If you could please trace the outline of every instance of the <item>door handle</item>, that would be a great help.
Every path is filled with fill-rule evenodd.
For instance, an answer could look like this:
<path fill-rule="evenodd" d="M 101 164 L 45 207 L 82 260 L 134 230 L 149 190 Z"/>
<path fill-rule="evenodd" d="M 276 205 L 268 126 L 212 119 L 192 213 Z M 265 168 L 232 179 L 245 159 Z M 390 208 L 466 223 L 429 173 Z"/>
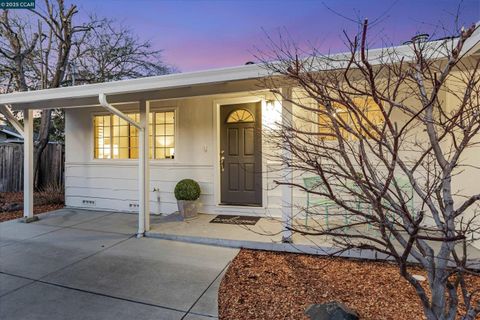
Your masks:
<path fill-rule="evenodd" d="M 220 167 L 222 172 L 224 172 L 225 166 L 225 157 L 223 156 L 224 152 L 224 150 L 221 151 L 220 162 Z"/>

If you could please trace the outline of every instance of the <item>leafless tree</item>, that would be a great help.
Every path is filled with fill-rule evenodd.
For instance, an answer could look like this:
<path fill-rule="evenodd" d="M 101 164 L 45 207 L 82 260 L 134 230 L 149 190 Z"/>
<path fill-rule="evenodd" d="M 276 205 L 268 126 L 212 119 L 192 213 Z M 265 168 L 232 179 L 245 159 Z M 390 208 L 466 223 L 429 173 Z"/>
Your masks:
<path fill-rule="evenodd" d="M 74 4 L 67 8 L 63 0 L 58 0 L 52 4 L 49 0 L 45 0 L 43 9 L 32 11 L 32 15 L 12 16 L 8 10 L 3 11 L 0 21 L 0 41 L 2 46 L 0 63 L 8 72 L 5 76 L 8 80 L 6 90 L 25 91 L 31 89 L 57 88 L 61 86 L 66 74 L 73 43 L 77 34 L 86 34 L 93 26 L 89 24 L 74 25 L 74 16 L 79 12 Z M 35 180 L 38 187 L 38 172 L 42 153 L 48 143 L 51 124 L 52 109 L 44 109 L 41 114 L 41 121 L 35 145 Z"/>
<path fill-rule="evenodd" d="M 418 37 L 405 46 L 372 50 L 368 48 L 368 21 L 364 21 L 356 37 L 347 37 L 348 54 L 322 55 L 317 51 L 308 57 L 291 41 L 272 42 L 272 53 L 263 53 L 260 60 L 272 74 L 264 83 L 275 94 L 293 105 L 292 121 L 284 121 L 270 132 L 276 150 L 287 151 L 272 155 L 295 174 L 294 180 L 279 179 L 276 184 L 287 185 L 324 201 L 322 206 L 308 207 L 297 203 L 300 213 L 289 222 L 293 231 L 312 236 L 329 236 L 340 250 L 356 249 L 373 251 L 391 259 L 398 265 L 400 273 L 415 289 L 422 304 L 426 318 L 431 320 L 455 319 L 460 311 L 463 319 L 475 319 L 480 312 L 480 289 L 469 286 L 468 277 L 479 274 L 469 257 L 470 243 L 479 239 L 480 223 L 478 207 L 480 193 L 464 194 L 460 179 L 478 178 L 478 163 L 469 163 L 466 158 L 480 144 L 480 92 L 479 57 L 464 55 L 465 44 L 476 30 L 475 26 L 460 31 L 458 37 L 436 41 L 425 41 Z M 413 261 L 427 273 L 427 285 L 423 285 L 409 267 Z M 305 211 L 315 218 L 307 226 L 300 218 Z M 300 179 L 315 176 L 314 183 L 307 185 Z M 292 87 L 293 95 L 275 88 Z M 325 206 L 330 206 L 328 215 Z"/>
<path fill-rule="evenodd" d="M 142 40 L 129 28 L 122 26 L 117 26 L 114 20 L 104 19 L 99 19 L 92 17 L 92 21 L 99 21 L 99 25 L 86 35 L 84 41 L 76 43 L 75 50 L 75 54 L 72 58 L 73 69 L 70 70 L 77 73 L 69 76 L 74 76 L 75 82 L 82 83 L 107 82 L 107 81 L 128 79 L 166 74 L 174 71 L 174 68 L 166 65 L 162 60 L 162 51 L 153 48 L 151 42 Z"/>
<path fill-rule="evenodd" d="M 77 23 L 78 8 L 74 4 L 67 6 L 63 0 L 45 1 L 38 9 L 24 14 L 13 14 L 6 9 L 0 16 L 0 92 L 35 90 L 73 85 L 78 77 L 77 83 L 88 83 L 164 74 L 171 71 L 161 60 L 160 51 L 152 49 L 150 42 L 138 39 L 129 28 L 117 28 L 114 21 L 91 16 L 86 22 Z M 35 143 L 35 185 L 39 188 L 38 173 L 41 155 L 49 141 L 52 125 L 52 109 L 44 109 L 41 113 L 41 121 Z M 63 112 L 55 113 L 61 116 Z"/>

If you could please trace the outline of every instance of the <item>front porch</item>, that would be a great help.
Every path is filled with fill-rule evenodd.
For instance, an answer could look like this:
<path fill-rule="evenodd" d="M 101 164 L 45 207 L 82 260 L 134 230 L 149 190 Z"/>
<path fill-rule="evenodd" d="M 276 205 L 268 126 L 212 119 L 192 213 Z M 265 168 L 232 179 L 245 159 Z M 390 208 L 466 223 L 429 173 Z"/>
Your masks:
<path fill-rule="evenodd" d="M 297 232 L 292 232 L 292 243 L 285 243 L 282 239 L 283 224 L 281 218 L 261 217 L 255 225 L 239 225 L 210 223 L 217 216 L 210 214 L 199 214 L 198 218 L 188 221 L 182 221 L 178 213 L 166 216 L 153 216 L 150 231 L 145 234 L 146 237 L 226 247 L 308 254 L 324 256 L 334 255 L 347 258 L 371 260 L 387 260 L 391 259 L 383 254 L 367 250 L 353 249 L 342 251 L 336 246 L 332 237 L 325 236 L 307 235 Z M 312 225 L 319 229 L 324 223 L 324 217 L 310 217 L 309 227 L 304 227 L 305 220 L 300 218 L 292 221 L 290 225 L 310 232 Z M 480 270 L 480 250 L 470 244 L 467 249 L 471 267 Z M 365 232 L 365 230 L 356 230 L 352 228 L 348 233 Z M 434 242 L 429 244 L 436 250 L 439 244 Z M 412 257 L 411 262 L 416 262 Z"/>
<path fill-rule="evenodd" d="M 188 221 L 182 221 L 178 213 L 172 215 L 156 217 L 152 220 L 151 229 L 145 236 L 155 238 L 213 245 L 237 248 L 242 248 L 288 252 L 297 253 L 306 253 L 320 255 L 327 255 L 336 251 L 331 240 L 326 237 L 305 236 L 298 233 L 293 233 L 292 238 L 292 243 L 286 243 L 282 242 L 282 222 L 280 218 L 265 217 L 261 217 L 255 225 L 242 225 L 210 223 L 217 215 L 205 214 L 199 214 L 198 218 Z M 360 254 L 357 257 L 368 257 Z M 350 256 L 356 256 L 351 251 Z"/>

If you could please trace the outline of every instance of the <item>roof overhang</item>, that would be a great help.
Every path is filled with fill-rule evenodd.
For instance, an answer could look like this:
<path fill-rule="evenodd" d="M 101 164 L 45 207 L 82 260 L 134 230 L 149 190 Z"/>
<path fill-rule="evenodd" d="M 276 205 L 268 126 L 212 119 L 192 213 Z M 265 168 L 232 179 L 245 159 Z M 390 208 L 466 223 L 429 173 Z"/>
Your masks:
<path fill-rule="evenodd" d="M 107 95 L 110 103 L 129 102 L 137 101 L 141 99 L 153 100 L 162 99 L 172 99 L 177 97 L 199 95 L 214 94 L 209 88 L 215 83 L 216 90 L 220 93 L 238 89 L 246 84 L 249 91 L 253 88 L 252 81 L 267 76 L 267 70 L 263 69 L 257 65 L 246 65 L 241 67 L 217 69 L 205 71 L 174 74 L 102 83 L 23 92 L 18 92 L 0 95 L 0 104 L 6 104 L 17 110 L 32 109 L 77 107 L 94 106 L 99 105 L 98 97 L 101 93 Z"/>

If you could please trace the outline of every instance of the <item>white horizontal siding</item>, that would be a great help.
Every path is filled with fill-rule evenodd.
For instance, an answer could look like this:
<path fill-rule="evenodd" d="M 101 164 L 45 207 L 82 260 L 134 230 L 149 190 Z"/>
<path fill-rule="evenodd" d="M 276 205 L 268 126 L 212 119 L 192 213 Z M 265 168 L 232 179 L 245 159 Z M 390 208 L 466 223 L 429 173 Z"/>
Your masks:
<path fill-rule="evenodd" d="M 86 177 L 70 176 L 66 182 L 65 188 L 67 193 L 69 191 L 77 191 L 77 189 L 85 189 L 98 190 L 102 193 L 102 190 L 125 191 L 130 191 L 137 192 L 138 188 L 138 184 L 137 179 L 109 178 L 105 177 L 101 178 L 97 177 Z M 162 193 L 173 193 L 175 186 L 178 181 L 165 181 L 158 177 L 155 179 L 151 178 L 150 185 L 150 190 L 157 189 Z M 205 195 L 213 195 L 214 193 L 213 182 L 205 182 L 198 180 L 201 189 L 201 193 Z"/>
<path fill-rule="evenodd" d="M 137 161 L 131 161 L 131 163 L 120 162 L 116 164 L 114 160 L 103 163 L 99 160 L 97 161 L 72 164 L 66 163 L 65 168 L 66 172 L 66 176 L 70 177 L 89 178 L 102 178 L 126 180 L 132 180 L 136 181 L 138 176 L 138 166 Z M 164 181 L 177 182 L 182 179 L 190 178 L 195 179 L 199 182 L 212 182 L 213 178 L 212 174 L 213 166 L 203 166 L 183 164 L 176 164 L 162 165 L 150 164 L 150 170 L 151 180 L 159 180 Z"/>

